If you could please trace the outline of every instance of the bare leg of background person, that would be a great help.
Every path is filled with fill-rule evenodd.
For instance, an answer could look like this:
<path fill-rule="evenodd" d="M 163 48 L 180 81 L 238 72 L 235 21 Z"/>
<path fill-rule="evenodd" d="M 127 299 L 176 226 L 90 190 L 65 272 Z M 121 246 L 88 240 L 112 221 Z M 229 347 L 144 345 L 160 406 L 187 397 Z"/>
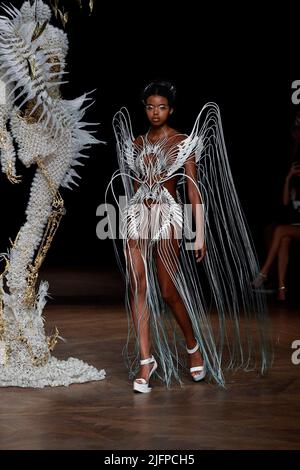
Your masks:
<path fill-rule="evenodd" d="M 278 255 L 282 240 L 286 237 L 290 237 L 296 239 L 300 239 L 300 226 L 288 225 L 279 225 L 275 230 L 272 241 L 270 249 L 266 260 L 264 264 L 261 269 L 261 273 L 267 275 L 275 259 Z"/>

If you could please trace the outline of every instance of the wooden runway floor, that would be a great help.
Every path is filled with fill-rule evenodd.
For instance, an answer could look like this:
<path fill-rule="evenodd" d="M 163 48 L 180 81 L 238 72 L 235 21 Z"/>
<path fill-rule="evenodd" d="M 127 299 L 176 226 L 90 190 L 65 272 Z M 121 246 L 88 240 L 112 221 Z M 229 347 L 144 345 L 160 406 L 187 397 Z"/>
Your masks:
<path fill-rule="evenodd" d="M 184 387 L 174 385 L 171 390 L 165 389 L 158 381 L 154 381 L 152 393 L 146 395 L 134 394 L 122 361 L 122 350 L 126 337 L 127 322 L 122 301 L 122 288 L 118 276 L 102 274 L 92 278 L 81 276 L 81 287 L 86 295 L 85 301 L 79 302 L 78 290 L 75 304 L 67 283 L 76 287 L 76 276 L 69 272 L 60 278 L 50 273 L 50 282 L 57 296 L 56 303 L 51 303 L 46 307 L 47 332 L 56 324 L 67 343 L 59 342 L 54 353 L 58 358 L 78 357 L 99 368 L 105 368 L 108 377 L 102 381 L 64 387 L 37 389 L 2 388 L 0 404 L 0 449 L 179 449 L 300 449 L 300 367 L 291 363 L 291 343 L 296 339 L 300 339 L 300 317 L 298 308 L 274 305 L 269 308 L 276 340 L 274 366 L 267 376 L 262 378 L 253 372 L 240 372 L 228 377 L 226 390 L 205 382 L 193 383 L 187 374 L 184 378 Z M 95 293 L 96 286 L 101 293 L 97 301 Z M 58 293 L 68 293 L 70 298 L 60 297 Z"/>

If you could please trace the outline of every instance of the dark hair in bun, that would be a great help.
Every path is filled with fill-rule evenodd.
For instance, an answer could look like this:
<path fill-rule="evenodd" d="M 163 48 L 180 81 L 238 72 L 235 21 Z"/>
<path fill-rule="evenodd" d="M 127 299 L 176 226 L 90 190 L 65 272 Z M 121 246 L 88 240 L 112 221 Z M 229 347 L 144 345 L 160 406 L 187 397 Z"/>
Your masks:
<path fill-rule="evenodd" d="M 163 81 L 158 80 L 150 82 L 146 85 L 142 93 L 141 99 L 144 105 L 148 97 L 153 95 L 162 96 L 167 98 L 169 106 L 173 107 L 176 97 L 176 88 L 174 84 L 168 81 Z"/>

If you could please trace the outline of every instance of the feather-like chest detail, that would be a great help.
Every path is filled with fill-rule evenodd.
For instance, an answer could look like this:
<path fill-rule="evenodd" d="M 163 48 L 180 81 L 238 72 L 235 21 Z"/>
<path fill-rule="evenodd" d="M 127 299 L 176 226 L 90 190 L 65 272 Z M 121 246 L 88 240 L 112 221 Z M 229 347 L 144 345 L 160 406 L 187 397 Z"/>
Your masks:
<path fill-rule="evenodd" d="M 185 138 L 178 143 L 170 144 L 168 137 L 152 142 L 146 136 L 140 145 L 134 144 L 129 139 L 125 141 L 124 154 L 124 163 L 135 175 L 141 184 L 146 184 L 151 187 L 164 182 L 171 178 L 185 163 L 189 156 L 195 152 L 199 146 L 199 137 L 190 138 L 190 136 Z"/>

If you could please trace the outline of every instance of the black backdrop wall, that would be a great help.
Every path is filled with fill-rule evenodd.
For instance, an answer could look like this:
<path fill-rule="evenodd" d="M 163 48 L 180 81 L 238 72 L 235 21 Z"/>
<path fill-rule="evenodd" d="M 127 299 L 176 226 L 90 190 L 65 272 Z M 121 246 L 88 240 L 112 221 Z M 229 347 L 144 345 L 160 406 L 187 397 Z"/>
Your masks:
<path fill-rule="evenodd" d="M 254 43 L 254 29 L 257 40 L 257 25 L 251 24 L 251 35 L 243 23 L 233 20 L 233 28 L 226 20 L 219 29 L 211 16 L 198 17 L 192 10 L 177 11 L 153 4 L 143 9 L 125 3 L 107 5 L 96 0 L 93 14 L 89 15 L 87 9 L 80 10 L 75 0 L 69 2 L 70 20 L 66 29 L 71 44 L 68 59 L 69 83 L 63 87 L 65 98 L 72 98 L 94 89 L 95 105 L 88 111 L 87 120 L 99 123 L 97 137 L 108 143 L 91 148 L 90 158 L 79 170 L 82 179 L 79 186 L 72 190 L 62 190 L 67 211 L 45 262 L 49 265 L 91 265 L 104 266 L 115 264 L 112 242 L 99 240 L 96 235 L 96 226 L 100 219 L 96 215 L 97 207 L 103 203 L 105 189 L 113 172 L 117 167 L 114 138 L 111 123 L 114 113 L 122 106 L 128 107 L 132 116 L 135 135 L 148 129 L 139 98 L 144 84 L 154 78 L 166 78 L 174 81 L 178 89 L 178 101 L 172 124 L 182 132 L 189 132 L 198 113 L 205 102 L 214 100 L 220 106 L 228 152 L 235 182 L 260 256 L 264 256 L 263 229 L 266 223 L 276 219 L 283 180 L 291 159 L 291 144 L 290 131 L 296 108 L 291 101 L 291 83 L 298 78 L 293 68 L 282 68 L 270 59 L 275 47 L 267 34 Z M 9 237 L 14 239 L 23 220 L 34 168 L 27 169 L 18 162 L 18 173 L 23 175 L 23 184 L 11 185 L 2 173 L 0 180 L 0 200 L 1 216 L 0 251 L 7 251 Z M 23 2 L 15 1 L 13 5 L 20 6 Z"/>

